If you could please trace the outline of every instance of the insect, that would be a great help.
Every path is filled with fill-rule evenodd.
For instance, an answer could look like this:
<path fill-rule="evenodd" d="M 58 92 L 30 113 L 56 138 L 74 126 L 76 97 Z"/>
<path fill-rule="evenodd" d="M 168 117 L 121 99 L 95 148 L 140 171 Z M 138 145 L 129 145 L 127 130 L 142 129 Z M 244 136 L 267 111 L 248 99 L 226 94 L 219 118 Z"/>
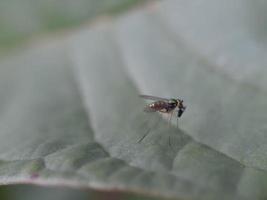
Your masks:
<path fill-rule="evenodd" d="M 148 100 L 153 100 L 153 102 L 145 106 L 144 111 L 147 112 L 158 112 L 170 114 L 169 123 L 170 124 L 171 119 L 174 112 L 176 108 L 178 109 L 177 114 L 177 128 L 178 126 L 178 118 L 180 118 L 184 112 L 186 108 L 187 107 L 183 105 L 183 100 L 179 99 L 170 98 L 170 99 L 152 96 L 146 95 L 140 95 L 140 97 L 141 97 Z M 139 143 L 147 136 L 150 130 L 137 142 Z M 169 145 L 170 143 L 170 137 L 169 139 Z"/>
<path fill-rule="evenodd" d="M 141 95 L 139 96 L 145 99 L 151 100 L 155 101 L 147 105 L 144 109 L 145 112 L 158 112 L 156 111 L 163 113 L 170 113 L 172 117 L 172 115 L 175 109 L 178 108 L 177 117 L 180 118 L 185 110 L 186 108 L 187 107 L 183 105 L 183 100 L 179 99 L 175 99 L 173 98 L 169 99 L 158 97 L 146 95 Z"/>

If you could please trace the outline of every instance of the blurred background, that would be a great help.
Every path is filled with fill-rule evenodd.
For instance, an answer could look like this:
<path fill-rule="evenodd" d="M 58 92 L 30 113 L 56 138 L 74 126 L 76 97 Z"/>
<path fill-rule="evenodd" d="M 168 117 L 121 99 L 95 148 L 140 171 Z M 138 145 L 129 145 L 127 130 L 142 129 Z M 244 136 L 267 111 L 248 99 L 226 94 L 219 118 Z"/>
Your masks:
<path fill-rule="evenodd" d="M 157 198 L 151 198 L 139 195 L 135 195 L 131 194 L 114 192 L 115 193 L 99 191 L 86 190 L 84 189 L 78 190 L 68 188 L 58 187 L 56 188 L 25 185 L 14 185 L 12 186 L 0 186 L 0 199 L 3 200 L 60 200 L 160 200 Z"/>
<path fill-rule="evenodd" d="M 145 0 L 61 0 L 0 0 L 0 60 L 5 58 L 8 55 L 19 49 L 20 50 L 26 45 L 48 35 L 64 32 L 71 30 L 84 24 L 89 24 L 95 19 L 100 16 L 109 16 L 116 15 L 127 10 L 146 2 Z M 10 186 L 0 186 L 0 200 L 32 200 L 36 199 L 41 200 L 69 200 L 73 199 L 77 200 L 100 199 L 109 199 L 113 200 L 118 199 L 127 199 L 131 200 L 136 199 L 148 199 L 147 197 L 137 196 L 130 194 L 112 193 L 100 191 L 78 190 L 67 188 L 60 188 L 45 187 L 26 185 L 14 185 Z"/>
<path fill-rule="evenodd" d="M 4 53 L 7 49 L 14 48 L 26 41 L 49 33 L 65 29 L 73 28 L 85 23 L 88 23 L 101 15 L 107 16 L 108 15 L 114 15 L 138 5 L 144 3 L 149 0 L 75 0 L 77 1 L 69 0 L 0 0 L 0 50 Z"/>

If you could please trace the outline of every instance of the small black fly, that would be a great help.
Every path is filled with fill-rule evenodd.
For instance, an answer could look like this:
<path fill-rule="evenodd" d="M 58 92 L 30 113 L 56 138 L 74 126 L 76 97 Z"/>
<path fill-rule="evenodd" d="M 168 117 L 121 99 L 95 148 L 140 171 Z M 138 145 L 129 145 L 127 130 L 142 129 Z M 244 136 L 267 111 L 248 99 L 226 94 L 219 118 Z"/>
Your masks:
<path fill-rule="evenodd" d="M 145 99 L 151 100 L 155 101 L 153 102 L 148 104 L 144 109 L 145 112 L 155 112 L 168 113 L 172 114 L 176 108 L 178 108 L 177 117 L 180 118 L 185 110 L 186 108 L 187 107 L 183 105 L 183 100 L 179 99 L 175 99 L 173 98 L 169 99 L 158 97 L 146 95 L 141 95 L 139 96 Z"/>
<path fill-rule="evenodd" d="M 170 114 L 169 123 L 169 125 L 173 114 L 176 109 L 177 111 L 177 127 L 178 125 L 178 118 L 180 118 L 184 112 L 186 108 L 187 107 L 183 105 L 183 100 L 179 99 L 171 98 L 170 99 L 152 96 L 146 95 L 140 95 L 140 97 L 141 97 L 148 100 L 150 100 L 154 101 L 145 106 L 144 111 L 147 112 L 157 112 Z M 140 142 L 145 138 L 147 134 L 138 141 Z"/>

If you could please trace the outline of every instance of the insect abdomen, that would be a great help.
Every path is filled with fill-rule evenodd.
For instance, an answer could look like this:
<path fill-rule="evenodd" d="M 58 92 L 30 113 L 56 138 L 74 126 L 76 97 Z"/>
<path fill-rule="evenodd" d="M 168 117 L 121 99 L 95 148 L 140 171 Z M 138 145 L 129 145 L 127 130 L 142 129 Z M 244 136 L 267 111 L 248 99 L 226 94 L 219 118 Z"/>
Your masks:
<path fill-rule="evenodd" d="M 157 112 L 155 111 L 164 112 L 168 112 L 168 104 L 165 102 L 161 101 L 157 101 L 157 102 L 152 103 L 148 105 L 147 106 L 145 109 L 146 112 Z"/>
<path fill-rule="evenodd" d="M 154 112 L 159 111 L 165 107 L 164 104 L 164 102 L 156 102 L 149 104 L 145 107 L 144 111 L 147 112 Z"/>

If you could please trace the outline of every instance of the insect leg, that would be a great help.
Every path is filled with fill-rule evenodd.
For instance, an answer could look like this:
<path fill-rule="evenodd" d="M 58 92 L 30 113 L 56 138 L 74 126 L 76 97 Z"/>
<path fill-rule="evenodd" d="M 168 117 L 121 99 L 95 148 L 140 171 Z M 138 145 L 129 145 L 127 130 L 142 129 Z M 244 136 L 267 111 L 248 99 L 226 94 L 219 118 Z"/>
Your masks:
<path fill-rule="evenodd" d="M 168 123 L 168 127 L 170 128 L 171 119 L 173 114 L 173 111 L 171 111 L 170 116 Z M 169 146 L 171 146 L 171 140 L 170 135 L 168 139 L 169 143 Z"/>
<path fill-rule="evenodd" d="M 177 128 L 179 128 L 178 122 L 179 120 L 179 118 L 177 118 Z"/>
<path fill-rule="evenodd" d="M 151 128 L 148 128 L 148 129 L 144 135 L 144 136 L 139 139 L 138 142 L 139 143 L 141 143 L 146 137 L 150 132 L 151 130 Z M 154 128 L 156 128 L 158 125 L 161 118 L 161 117 L 162 116 L 158 115 L 159 116 L 156 124 Z"/>
<path fill-rule="evenodd" d="M 138 143 L 141 143 L 145 137 L 149 134 L 150 130 L 150 128 L 149 128 L 143 137 L 138 140 Z"/>
<path fill-rule="evenodd" d="M 168 127 L 170 127 L 171 121 L 173 115 L 173 111 L 171 111 L 170 116 L 170 118 L 168 120 Z"/>
<path fill-rule="evenodd" d="M 148 129 L 144 135 L 144 136 L 139 139 L 138 142 L 138 143 L 142 142 L 142 141 L 149 133 L 151 129 L 149 127 Z M 142 124 L 140 128 L 142 127 L 142 128 L 149 124 L 149 123 L 151 119 L 150 117 L 150 119 L 146 121 L 146 122 Z"/>

